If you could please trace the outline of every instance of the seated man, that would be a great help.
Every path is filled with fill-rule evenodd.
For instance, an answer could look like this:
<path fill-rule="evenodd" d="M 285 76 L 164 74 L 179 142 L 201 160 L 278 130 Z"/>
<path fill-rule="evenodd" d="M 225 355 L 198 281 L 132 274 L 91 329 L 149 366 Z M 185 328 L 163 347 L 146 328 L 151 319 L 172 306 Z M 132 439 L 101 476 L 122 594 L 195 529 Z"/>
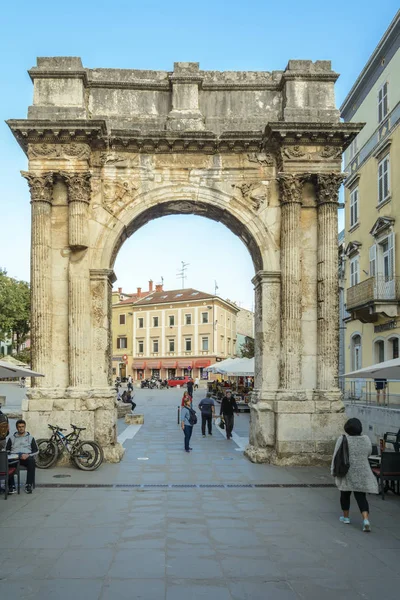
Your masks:
<path fill-rule="evenodd" d="M 39 453 L 38 447 L 34 438 L 29 432 L 26 432 L 26 422 L 20 418 L 16 423 L 17 430 L 13 435 L 8 438 L 6 446 L 6 451 L 14 454 L 18 454 L 20 459 L 20 464 L 26 467 L 27 471 L 27 476 L 25 488 L 26 493 L 32 493 L 32 488 L 35 476 L 35 460 L 34 456 Z M 9 480 L 9 494 L 12 494 L 16 492 L 14 476 L 12 475 Z"/>

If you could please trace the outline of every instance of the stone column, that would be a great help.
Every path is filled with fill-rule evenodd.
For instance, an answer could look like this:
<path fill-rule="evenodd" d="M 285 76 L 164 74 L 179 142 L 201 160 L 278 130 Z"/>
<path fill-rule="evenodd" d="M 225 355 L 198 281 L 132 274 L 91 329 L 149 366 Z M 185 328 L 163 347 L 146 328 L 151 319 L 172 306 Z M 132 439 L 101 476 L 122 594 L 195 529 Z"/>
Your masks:
<path fill-rule="evenodd" d="M 281 344 L 281 367 L 280 388 L 298 390 L 301 385 L 301 241 L 301 222 L 302 178 L 296 175 L 281 173 L 277 177 L 280 188 L 281 218 L 281 316 L 282 321 Z"/>
<path fill-rule="evenodd" d="M 49 172 L 39 175 L 22 172 L 22 176 L 27 179 L 31 196 L 31 228 L 32 232 L 31 249 L 31 340 L 32 366 L 33 370 L 45 374 L 45 378 L 37 378 L 32 380 L 32 384 L 36 387 L 52 387 L 52 362 L 53 358 L 52 347 L 52 287 L 51 264 L 51 220 L 53 185 L 53 173 Z"/>
<path fill-rule="evenodd" d="M 91 314 L 89 270 L 87 252 L 81 252 L 88 248 L 88 221 L 87 208 L 90 201 L 90 173 L 64 173 L 62 175 L 67 184 L 68 192 L 69 216 L 69 243 L 71 250 L 69 269 L 69 384 L 71 388 L 89 388 L 91 381 L 91 364 L 90 360 L 91 342 Z"/>
<path fill-rule="evenodd" d="M 69 217 L 69 245 L 72 250 L 80 250 L 85 249 L 89 246 L 88 237 L 88 206 L 90 202 L 90 178 L 91 176 L 89 172 L 77 173 L 68 173 L 64 172 L 62 175 L 67 185 L 68 189 Z"/>
<path fill-rule="evenodd" d="M 330 173 L 316 175 L 317 187 L 318 219 L 318 240 L 317 271 L 318 289 L 317 362 L 317 386 L 319 390 L 336 390 L 338 386 L 338 367 L 339 345 L 338 320 L 338 252 L 337 247 L 338 225 L 338 218 L 337 214 L 339 189 L 345 176 L 340 173 Z"/>
<path fill-rule="evenodd" d="M 279 383 L 280 349 L 280 292 L 281 278 L 279 272 L 258 271 L 252 281 L 255 287 L 255 387 L 250 406 L 250 416 L 251 422 L 249 443 L 244 454 L 253 462 L 269 462 L 275 443 L 275 424 L 274 403 Z"/>

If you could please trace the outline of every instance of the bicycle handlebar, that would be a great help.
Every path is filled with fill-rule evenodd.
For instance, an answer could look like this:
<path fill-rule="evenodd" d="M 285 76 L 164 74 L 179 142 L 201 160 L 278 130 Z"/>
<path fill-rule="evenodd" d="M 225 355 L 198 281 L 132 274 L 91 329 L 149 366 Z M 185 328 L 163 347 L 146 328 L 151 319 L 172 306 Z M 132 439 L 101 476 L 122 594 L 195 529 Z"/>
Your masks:
<path fill-rule="evenodd" d="M 65 431 L 67 430 L 58 426 L 54 426 L 50 424 L 48 424 L 48 427 L 54 431 Z"/>

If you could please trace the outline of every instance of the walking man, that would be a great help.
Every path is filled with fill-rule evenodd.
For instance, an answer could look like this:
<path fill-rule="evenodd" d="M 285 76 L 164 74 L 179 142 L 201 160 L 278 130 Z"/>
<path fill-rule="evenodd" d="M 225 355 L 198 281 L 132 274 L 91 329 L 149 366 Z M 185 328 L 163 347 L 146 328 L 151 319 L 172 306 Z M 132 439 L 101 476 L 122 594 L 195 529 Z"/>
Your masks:
<path fill-rule="evenodd" d="M 193 380 L 191 379 L 189 379 L 187 383 L 187 389 L 188 393 L 192 398 L 193 396 Z"/>
<path fill-rule="evenodd" d="M 201 412 L 202 421 L 201 425 L 202 429 L 202 436 L 206 438 L 206 423 L 207 425 L 209 435 L 212 435 L 212 420 L 215 415 L 215 403 L 212 397 L 211 398 L 211 393 L 207 393 L 205 398 L 201 400 L 198 406 Z"/>
<path fill-rule="evenodd" d="M 26 422 L 20 418 L 16 423 L 17 431 L 7 439 L 6 451 L 15 454 L 19 454 L 20 464 L 26 467 L 27 471 L 27 476 L 25 488 L 26 493 L 31 494 L 33 485 L 35 478 L 35 456 L 39 451 L 34 437 L 28 432 L 26 432 Z M 14 476 L 12 475 L 9 480 L 9 494 L 12 494 L 16 492 Z"/>
<path fill-rule="evenodd" d="M 194 382 L 194 390 L 198 390 L 199 386 L 199 379 L 197 376 Z"/>
<path fill-rule="evenodd" d="M 237 403 L 232 395 L 231 391 L 227 391 L 221 402 L 220 413 L 223 417 L 225 422 L 226 435 L 226 439 L 230 440 L 232 436 L 232 432 L 234 424 L 234 413 L 239 414 Z"/>

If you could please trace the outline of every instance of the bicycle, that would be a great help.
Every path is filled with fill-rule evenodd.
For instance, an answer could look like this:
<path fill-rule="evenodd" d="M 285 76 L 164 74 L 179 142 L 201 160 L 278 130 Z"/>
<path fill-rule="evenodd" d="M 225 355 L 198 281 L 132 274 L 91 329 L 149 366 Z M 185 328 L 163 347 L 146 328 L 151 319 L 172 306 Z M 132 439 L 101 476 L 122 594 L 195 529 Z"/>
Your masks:
<path fill-rule="evenodd" d="M 48 426 L 53 432 L 50 439 L 41 439 L 37 440 L 39 452 L 36 458 L 36 466 L 43 469 L 50 468 L 56 461 L 60 453 L 65 449 L 68 453 L 78 468 L 87 471 L 91 471 L 95 470 L 102 464 L 104 457 L 102 448 L 95 441 L 80 441 L 80 434 L 87 428 L 78 427 L 71 424 L 73 431 L 66 435 L 62 432 L 67 430 L 57 426 L 49 425 Z"/>

